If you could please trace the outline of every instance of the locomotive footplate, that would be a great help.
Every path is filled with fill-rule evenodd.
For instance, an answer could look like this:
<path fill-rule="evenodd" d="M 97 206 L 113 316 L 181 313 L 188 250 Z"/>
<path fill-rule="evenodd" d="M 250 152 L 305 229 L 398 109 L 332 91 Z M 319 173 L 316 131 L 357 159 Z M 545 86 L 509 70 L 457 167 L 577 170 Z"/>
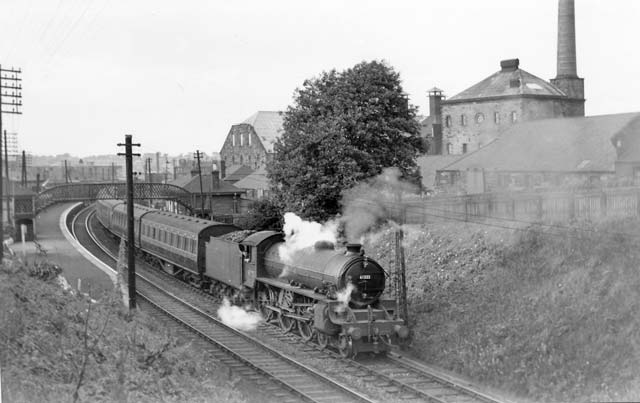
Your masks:
<path fill-rule="evenodd" d="M 305 296 L 314 300 L 323 300 L 327 298 L 325 294 L 317 293 L 310 289 L 291 285 L 285 282 L 280 281 L 276 279 L 269 278 L 263 277 L 257 277 L 255 281 L 265 284 L 270 285 L 279 289 L 290 291 L 300 295 Z"/>

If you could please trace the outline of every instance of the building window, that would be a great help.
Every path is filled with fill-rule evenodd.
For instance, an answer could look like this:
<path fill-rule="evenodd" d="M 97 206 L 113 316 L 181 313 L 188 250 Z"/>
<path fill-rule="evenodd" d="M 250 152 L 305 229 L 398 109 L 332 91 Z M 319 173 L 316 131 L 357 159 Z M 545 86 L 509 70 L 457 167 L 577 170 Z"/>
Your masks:
<path fill-rule="evenodd" d="M 462 116 L 461 114 L 461 119 L 460 121 L 462 126 L 466 126 L 467 122 L 466 117 L 467 116 L 463 114 Z"/>
<path fill-rule="evenodd" d="M 498 112 L 494 112 L 494 120 L 495 124 L 500 124 L 500 113 Z"/>
<path fill-rule="evenodd" d="M 462 153 L 465 154 L 467 153 L 467 148 L 468 144 L 467 143 L 463 143 L 462 146 Z"/>
<path fill-rule="evenodd" d="M 517 121 L 517 113 L 516 111 L 512 111 L 511 114 L 511 119 L 512 123 L 518 122 Z"/>
<path fill-rule="evenodd" d="M 235 147 L 236 145 L 236 135 L 234 134 L 231 135 L 232 141 L 232 146 Z"/>
<path fill-rule="evenodd" d="M 242 143 L 244 143 L 243 139 L 244 141 L 244 136 L 241 132 L 241 134 L 239 134 L 240 140 L 240 146 L 241 146 L 245 145 Z"/>
<path fill-rule="evenodd" d="M 451 116 L 449 115 L 448 114 L 445 118 L 445 125 L 446 127 L 450 127 L 451 125 Z"/>
<path fill-rule="evenodd" d="M 243 155 L 240 155 L 240 164 L 243 164 Z"/>
<path fill-rule="evenodd" d="M 453 155 L 453 147 L 452 143 L 447 143 L 447 153 L 451 155 L 452 153 Z"/>
<path fill-rule="evenodd" d="M 479 124 L 483 122 L 484 120 L 484 114 L 482 113 L 477 113 L 475 119 L 477 124 Z"/>
<path fill-rule="evenodd" d="M 251 146 L 251 140 L 252 136 L 250 132 L 248 135 L 248 145 Z"/>

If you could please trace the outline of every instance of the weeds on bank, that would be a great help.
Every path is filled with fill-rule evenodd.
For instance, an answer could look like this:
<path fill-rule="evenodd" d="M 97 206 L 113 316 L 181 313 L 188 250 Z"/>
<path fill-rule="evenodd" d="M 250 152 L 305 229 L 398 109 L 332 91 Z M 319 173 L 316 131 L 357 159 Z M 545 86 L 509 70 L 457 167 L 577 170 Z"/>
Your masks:
<path fill-rule="evenodd" d="M 242 402 L 243 398 L 233 387 L 226 370 L 220 370 L 208 356 L 192 349 L 189 344 L 173 336 L 141 312 L 132 316 L 120 305 L 121 297 L 115 293 L 106 295 L 86 297 L 63 289 L 55 282 L 61 268 L 45 262 L 31 265 L 24 265 L 9 259 L 0 269 L 0 361 L 2 365 L 3 400 L 15 402 L 55 401 L 155 402 L 200 401 Z"/>
<path fill-rule="evenodd" d="M 493 230 L 477 225 L 455 223 L 416 228 L 406 248 L 410 313 L 414 333 L 413 352 L 428 362 L 470 377 L 484 384 L 538 401 L 615 400 L 640 400 L 640 306 L 640 222 L 636 220 L 611 220 L 606 222 L 564 224 L 556 227 L 534 226 L 522 231 Z M 390 231 L 367 247 L 369 252 L 393 271 L 393 235 Z"/>

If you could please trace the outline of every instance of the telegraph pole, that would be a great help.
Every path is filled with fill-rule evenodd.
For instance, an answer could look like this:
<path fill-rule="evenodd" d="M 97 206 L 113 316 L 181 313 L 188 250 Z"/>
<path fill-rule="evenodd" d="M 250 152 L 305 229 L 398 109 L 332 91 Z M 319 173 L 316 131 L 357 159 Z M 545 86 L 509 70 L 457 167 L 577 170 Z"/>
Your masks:
<path fill-rule="evenodd" d="M 22 152 L 22 159 L 21 180 L 21 186 L 25 187 L 26 189 L 27 185 L 27 168 L 26 153 L 24 149 Z"/>
<path fill-rule="evenodd" d="M 395 283 L 396 287 L 396 307 L 401 313 L 402 317 L 405 321 L 405 325 L 409 326 L 408 313 L 407 291 L 406 282 L 406 270 L 404 248 L 403 244 L 404 236 L 402 226 L 406 220 L 405 217 L 406 212 L 401 199 L 401 195 L 398 193 L 397 198 L 399 209 L 398 226 L 395 232 L 395 253 L 396 257 L 395 262 L 396 279 Z"/>
<path fill-rule="evenodd" d="M 10 114 L 21 114 L 22 100 L 21 89 L 21 70 L 12 68 L 4 70 L 0 64 L 0 133 L 7 134 L 3 129 L 2 115 L 5 113 Z M 1 150 L 2 142 L 0 138 L 0 243 L 0 264 L 2 264 L 4 249 L 4 236 L 2 204 L 3 189 L 2 180 L 2 154 Z M 10 211 L 8 207 L 6 213 L 9 222 Z M 10 185 L 7 180 L 7 187 Z"/>
<path fill-rule="evenodd" d="M 151 182 L 152 184 L 151 175 L 151 164 L 152 160 L 150 157 L 146 159 L 145 171 L 146 180 L 149 185 L 149 190 L 151 187 Z M 149 198 L 148 203 L 149 203 L 149 207 L 152 207 L 152 200 L 153 199 Z M 149 192 L 151 194 L 150 189 Z"/>
<path fill-rule="evenodd" d="M 7 221 L 10 226 L 12 222 L 9 214 L 10 208 L 10 196 L 11 198 L 10 191 L 11 191 L 10 186 L 10 176 L 8 162 L 8 148 L 7 133 L 4 129 L 4 166 L 6 173 L 7 192 L 6 197 L 6 206 L 7 216 L 8 220 Z M 0 179 L 1 181 L 1 174 Z M 0 150 L 1 153 L 1 147 Z"/>
<path fill-rule="evenodd" d="M 140 147 L 140 143 L 132 144 L 132 135 L 125 135 L 125 143 L 118 143 L 118 147 L 125 146 L 125 153 L 118 153 L 119 156 L 125 156 L 126 166 L 127 210 L 127 234 L 128 280 L 129 308 L 130 312 L 136 309 L 135 265 L 135 245 L 133 195 L 134 197 L 133 186 L 133 168 L 132 157 L 141 155 L 132 153 L 132 147 Z"/>
<path fill-rule="evenodd" d="M 199 179 L 200 190 L 201 204 L 201 213 L 204 217 L 204 202 L 203 189 L 202 180 L 201 165 L 200 160 L 201 162 L 202 153 L 198 149 L 194 155 L 194 158 L 198 159 L 197 160 L 198 171 Z"/>
<path fill-rule="evenodd" d="M 166 153 L 165 156 L 165 162 L 164 179 L 164 183 L 167 184 L 168 182 L 168 169 L 169 163 Z"/>
<path fill-rule="evenodd" d="M 65 183 L 68 184 L 69 182 L 69 178 L 68 169 L 67 160 L 64 160 L 64 165 L 65 179 Z"/>

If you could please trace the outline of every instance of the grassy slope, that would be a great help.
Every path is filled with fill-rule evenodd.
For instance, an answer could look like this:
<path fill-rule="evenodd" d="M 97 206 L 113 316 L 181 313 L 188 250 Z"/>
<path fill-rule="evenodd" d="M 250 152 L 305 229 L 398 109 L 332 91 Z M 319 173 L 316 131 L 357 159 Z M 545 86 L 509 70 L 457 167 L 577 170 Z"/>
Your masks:
<path fill-rule="evenodd" d="M 26 267 L 7 261 L 0 270 L 0 362 L 2 366 L 2 396 L 4 401 L 19 402 L 62 401 L 71 402 L 81 373 L 85 356 L 87 360 L 82 385 L 79 390 L 78 401 L 183 402 L 215 401 L 224 402 L 243 402 L 243 398 L 234 388 L 236 381 L 229 379 L 227 371 L 217 366 L 204 354 L 179 341 L 142 313 L 129 321 L 117 302 L 118 298 L 105 296 L 88 311 L 89 301 L 86 297 L 69 295 L 53 281 L 27 275 L 35 266 Z M 85 333 L 86 315 L 89 314 L 88 329 Z M 87 333 L 88 348 L 83 347 Z"/>
<path fill-rule="evenodd" d="M 534 400 L 545 401 L 608 400 L 640 400 L 640 286 L 640 221 L 627 220 L 607 223 L 574 225 L 571 230 L 552 229 L 560 236 L 549 235 L 550 229 L 525 232 L 504 230 L 464 223 L 438 224 L 409 230 L 405 244 L 411 317 L 415 326 L 414 352 L 426 361 L 475 379 L 479 382 Z M 393 232 L 387 231 L 368 244 L 368 253 L 393 269 Z M 630 237 L 615 235 L 616 231 L 634 235 Z"/>

